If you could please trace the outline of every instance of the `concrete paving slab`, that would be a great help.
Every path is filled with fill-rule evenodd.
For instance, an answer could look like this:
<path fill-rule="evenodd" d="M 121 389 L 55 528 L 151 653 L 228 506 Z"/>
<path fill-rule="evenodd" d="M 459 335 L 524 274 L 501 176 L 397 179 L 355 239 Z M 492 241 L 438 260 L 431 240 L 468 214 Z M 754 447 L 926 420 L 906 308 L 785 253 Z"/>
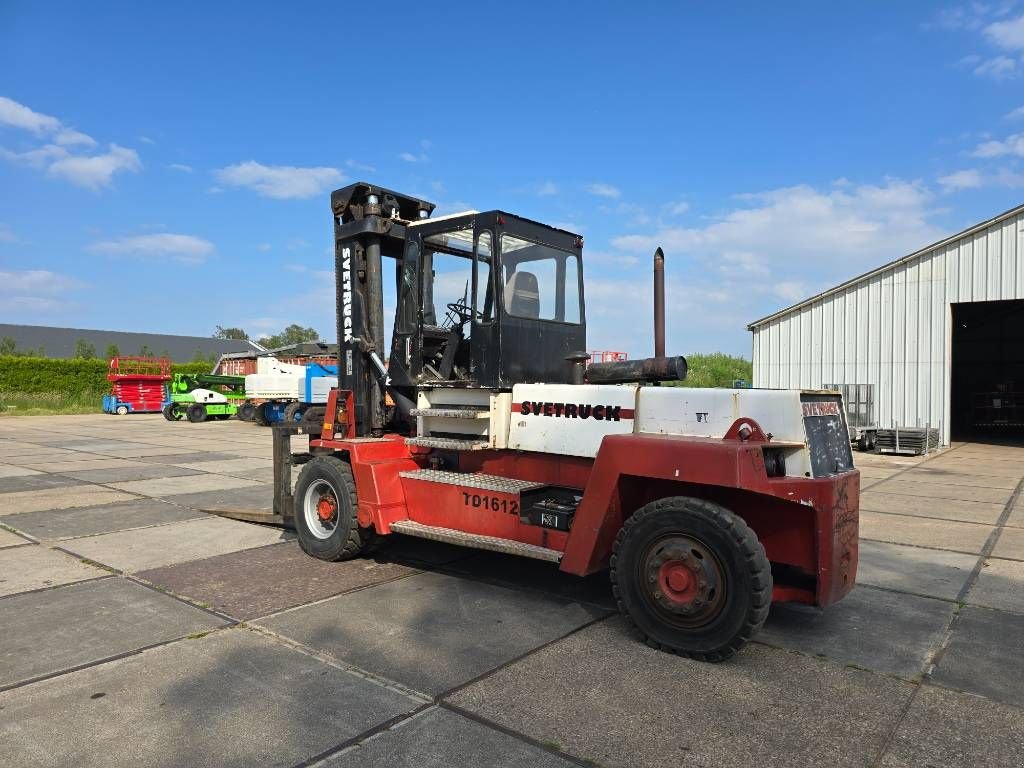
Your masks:
<path fill-rule="evenodd" d="M 148 446 L 143 443 L 132 443 L 125 435 L 125 439 L 116 440 L 108 439 L 86 439 L 78 441 L 72 441 L 65 443 L 63 447 L 71 450 L 88 452 L 89 453 L 98 452 L 106 450 L 120 450 L 138 448 L 140 449 Z"/>
<path fill-rule="evenodd" d="M 956 600 L 978 561 L 977 555 L 863 540 L 859 543 L 859 555 L 857 583 L 950 600 Z"/>
<path fill-rule="evenodd" d="M 269 458 L 264 459 L 246 458 L 237 458 L 235 459 L 194 462 L 177 464 L 179 467 L 213 473 L 228 474 L 235 474 L 241 471 L 272 468 L 274 462 Z"/>
<path fill-rule="evenodd" d="M 129 460 L 106 457 L 96 458 L 88 458 L 89 454 L 82 454 L 83 458 L 72 461 L 58 461 L 26 462 L 23 466 L 37 471 L 51 473 L 58 473 L 68 470 L 79 471 L 93 469 L 105 469 L 130 466 L 134 466 L 137 462 Z"/>
<path fill-rule="evenodd" d="M 1005 504 L 1001 504 L 943 499 L 931 499 L 918 496 L 898 494 L 886 491 L 886 484 L 861 493 L 860 510 L 896 514 L 904 514 L 932 518 L 987 524 L 995 524 L 1005 508 Z"/>
<path fill-rule="evenodd" d="M 441 707 L 431 707 L 394 727 L 324 761 L 321 768 L 366 768 L 371 765 L 392 768 L 447 768 L 451 766 L 486 766 L 490 768 L 520 768 L 525 765 L 534 768 L 568 768 L 579 765 L 531 744 Z"/>
<path fill-rule="evenodd" d="M 188 451 L 182 450 L 177 455 L 169 455 L 161 458 L 161 462 L 177 465 L 190 465 L 203 462 L 232 460 L 238 457 L 231 454 L 217 451 Z"/>
<path fill-rule="evenodd" d="M 733 767 L 865 766 L 879 753 L 892 726 L 913 691 L 913 686 L 895 679 L 753 644 L 728 663 L 715 665 L 696 662 L 650 649 L 631 636 L 617 617 L 585 629 L 487 677 L 450 697 L 454 704 L 602 766 L 674 768 L 681 765 Z"/>
<path fill-rule="evenodd" d="M 945 499 L 962 501 L 983 502 L 1004 506 L 1012 494 L 1012 489 L 986 487 L 982 486 L 913 479 L 911 471 L 874 487 L 875 491 L 893 494 L 911 495 L 931 499 Z"/>
<path fill-rule="evenodd" d="M 0 764 L 31 768 L 60 765 L 102 765 L 108 768 L 215 766 L 246 768 L 258 765 L 286 766 L 304 762 L 377 725 L 415 709 L 421 702 L 324 663 L 244 629 L 227 629 L 196 639 L 182 641 L 0 694 Z"/>
<path fill-rule="evenodd" d="M 11 595 L 22 592 L 107 576 L 108 572 L 81 562 L 77 558 L 37 545 L 0 548 L 0 596 Z M 4 603 L 0 600 L 0 612 Z"/>
<path fill-rule="evenodd" d="M 132 494 L 94 485 L 72 485 L 59 488 L 14 492 L 0 495 L 0 516 L 4 516 L 46 510 L 93 506 L 128 500 L 135 498 Z"/>
<path fill-rule="evenodd" d="M 0 522 L 37 538 L 68 539 L 204 517 L 203 513 L 163 501 L 151 499 L 139 499 L 100 506 L 63 510 L 47 510 L 0 518 Z"/>
<path fill-rule="evenodd" d="M 880 765 L 884 768 L 921 768 L 952 767 L 1019 768 L 1024 764 L 1024 711 L 980 698 L 927 685 L 922 687 L 896 731 Z"/>
<path fill-rule="evenodd" d="M 1024 615 L 1024 561 L 991 558 L 986 560 L 977 580 L 966 597 L 967 603 L 1018 613 Z"/>
<path fill-rule="evenodd" d="M 916 482 L 925 482 L 929 480 L 950 484 L 950 483 L 1014 490 L 1019 481 L 1016 477 L 984 474 L 972 472 L 967 472 L 945 469 L 928 464 L 917 468 L 906 474 Z"/>
<path fill-rule="evenodd" d="M 425 573 L 334 598 L 315 605 L 296 609 L 260 622 L 271 629 L 376 674 L 434 695 L 466 682 L 545 643 L 556 639 L 606 613 L 598 609 L 559 599 L 533 595 L 445 575 Z"/>
<path fill-rule="evenodd" d="M 1011 509 L 1010 514 L 1005 523 L 1006 526 L 1024 528 L 1024 503 L 1017 502 Z"/>
<path fill-rule="evenodd" d="M 756 637 L 757 641 L 831 659 L 838 662 L 912 679 L 924 672 L 929 658 L 940 643 L 956 609 L 954 603 L 861 586 L 856 588 L 840 602 L 823 610 L 798 604 L 780 604 L 772 606 L 768 621 Z"/>
<path fill-rule="evenodd" d="M 14 492 L 42 490 L 72 486 L 81 484 L 80 482 L 72 478 L 51 474 L 33 474 L 35 475 L 0 478 L 0 504 L 2 504 L 2 494 Z"/>
<path fill-rule="evenodd" d="M 176 478 L 156 478 L 152 479 L 112 483 L 112 487 L 136 494 L 154 497 L 166 497 L 184 493 L 192 493 L 206 491 L 223 490 L 248 487 L 255 485 L 255 481 L 221 475 L 203 474 L 190 475 L 186 482 Z"/>
<path fill-rule="evenodd" d="M 928 464 L 928 469 L 940 469 L 971 476 L 993 475 L 1020 480 L 1023 474 L 1017 461 L 1005 462 L 973 459 L 969 460 L 946 460 L 936 459 Z"/>
<path fill-rule="evenodd" d="M 29 540 L 7 530 L 0 528 L 0 549 L 15 546 L 23 545 L 31 543 Z"/>
<path fill-rule="evenodd" d="M 39 471 L 29 468 L 3 464 L 3 458 L 0 458 L 0 478 L 22 477 L 40 474 Z"/>
<path fill-rule="evenodd" d="M 270 511 L 273 507 L 273 489 L 266 484 L 253 481 L 246 481 L 246 487 L 234 488 L 193 493 L 183 493 L 166 497 L 174 503 L 183 506 L 199 509 L 223 506 L 229 506 L 248 509 Z"/>
<path fill-rule="evenodd" d="M 169 591 L 209 605 L 219 611 L 241 620 L 251 619 L 305 603 L 324 599 L 340 593 L 381 583 L 415 573 L 414 569 L 395 564 L 379 563 L 365 557 L 343 562 L 323 562 L 303 553 L 296 542 L 289 542 L 138 572 L 138 577 Z"/>
<path fill-rule="evenodd" d="M 1010 527 L 1006 527 L 1001 532 L 998 540 L 992 553 L 993 556 L 1007 559 L 1024 560 L 1024 528 Z"/>
<path fill-rule="evenodd" d="M 131 481 L 164 478 L 174 478 L 201 474 L 197 471 L 168 464 L 150 463 L 132 463 L 131 465 L 122 467 L 80 470 L 74 469 L 63 471 L 62 475 L 79 481 L 103 484 L 117 483 Z"/>
<path fill-rule="evenodd" d="M 587 578 L 582 578 L 564 573 L 554 564 L 500 553 L 469 550 L 469 555 L 447 567 L 445 571 L 468 575 L 475 579 L 497 584 L 518 590 L 527 589 L 579 602 L 594 604 L 611 611 L 616 610 L 611 584 L 606 571 Z"/>
<path fill-rule="evenodd" d="M 144 647 L 225 625 L 225 621 L 197 608 L 122 578 L 110 578 L 76 584 L 45 591 L 10 596 L 1 604 L 7 629 L 0 636 L 0 688 L 70 669 Z"/>
<path fill-rule="evenodd" d="M 1024 686 L 1020 685 L 1024 677 L 1024 616 L 969 605 L 962 608 L 949 645 L 939 660 L 931 677 L 936 683 L 1020 707 L 1024 706 Z"/>
<path fill-rule="evenodd" d="M 126 572 L 133 572 L 276 543 L 288 535 L 278 529 L 208 516 L 203 518 L 147 528 L 109 533 L 78 539 L 66 545 L 68 549 L 95 561 Z"/>
<path fill-rule="evenodd" d="M 903 515 L 878 513 L 862 509 L 860 513 L 859 529 L 861 539 L 880 541 L 972 553 L 980 553 L 994 526 Z"/>
<path fill-rule="evenodd" d="M 133 447 L 118 448 L 99 451 L 94 452 L 109 456 L 125 458 L 136 458 L 159 457 L 177 455 L 181 454 L 181 449 L 177 447 L 147 445 L 141 448 Z"/>

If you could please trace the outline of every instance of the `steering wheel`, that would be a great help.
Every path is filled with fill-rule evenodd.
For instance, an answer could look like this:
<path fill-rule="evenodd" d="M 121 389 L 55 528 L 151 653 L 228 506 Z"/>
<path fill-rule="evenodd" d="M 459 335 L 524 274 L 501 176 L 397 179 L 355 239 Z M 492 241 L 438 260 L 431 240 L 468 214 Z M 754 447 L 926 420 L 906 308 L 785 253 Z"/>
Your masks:
<path fill-rule="evenodd" d="M 454 320 L 457 320 L 457 324 L 460 326 L 468 322 L 477 314 L 474 309 L 468 306 L 463 299 L 457 302 L 447 303 L 447 308 L 449 316 Z"/>

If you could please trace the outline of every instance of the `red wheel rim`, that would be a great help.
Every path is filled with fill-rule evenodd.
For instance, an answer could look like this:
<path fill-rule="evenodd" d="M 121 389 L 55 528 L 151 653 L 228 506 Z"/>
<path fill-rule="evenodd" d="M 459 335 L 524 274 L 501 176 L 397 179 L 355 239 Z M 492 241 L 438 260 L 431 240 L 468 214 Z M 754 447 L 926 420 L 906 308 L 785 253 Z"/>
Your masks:
<path fill-rule="evenodd" d="M 639 576 L 643 595 L 652 608 L 669 623 L 682 628 L 692 628 L 706 625 L 715 619 L 724 609 L 727 595 L 727 580 L 725 571 L 712 549 L 697 538 L 682 534 L 672 534 L 658 539 L 649 546 L 639 561 Z"/>

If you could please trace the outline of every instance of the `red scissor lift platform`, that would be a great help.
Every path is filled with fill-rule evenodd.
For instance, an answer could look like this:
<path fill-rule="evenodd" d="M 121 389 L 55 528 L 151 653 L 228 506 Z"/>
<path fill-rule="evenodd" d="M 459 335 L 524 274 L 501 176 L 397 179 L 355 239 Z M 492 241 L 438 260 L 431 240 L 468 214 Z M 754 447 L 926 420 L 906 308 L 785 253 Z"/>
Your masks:
<path fill-rule="evenodd" d="M 168 398 L 167 384 L 171 379 L 171 360 L 167 358 L 133 357 L 114 356 L 110 361 L 107 378 L 111 383 L 111 393 L 103 397 L 103 408 L 104 412 L 122 415 L 141 412 L 159 412 Z"/>

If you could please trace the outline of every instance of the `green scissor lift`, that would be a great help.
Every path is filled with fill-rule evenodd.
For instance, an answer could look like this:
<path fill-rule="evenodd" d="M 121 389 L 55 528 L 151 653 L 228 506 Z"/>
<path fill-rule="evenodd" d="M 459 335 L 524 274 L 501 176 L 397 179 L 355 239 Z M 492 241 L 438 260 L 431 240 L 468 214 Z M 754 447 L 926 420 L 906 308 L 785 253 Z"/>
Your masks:
<path fill-rule="evenodd" d="M 239 376 L 204 374 L 185 374 L 179 373 L 174 375 L 170 385 L 170 399 L 163 404 L 162 413 L 167 420 L 176 421 L 186 418 L 191 422 L 196 423 L 212 418 L 220 420 L 227 419 L 236 414 L 240 405 L 245 402 L 245 376 Z"/>

